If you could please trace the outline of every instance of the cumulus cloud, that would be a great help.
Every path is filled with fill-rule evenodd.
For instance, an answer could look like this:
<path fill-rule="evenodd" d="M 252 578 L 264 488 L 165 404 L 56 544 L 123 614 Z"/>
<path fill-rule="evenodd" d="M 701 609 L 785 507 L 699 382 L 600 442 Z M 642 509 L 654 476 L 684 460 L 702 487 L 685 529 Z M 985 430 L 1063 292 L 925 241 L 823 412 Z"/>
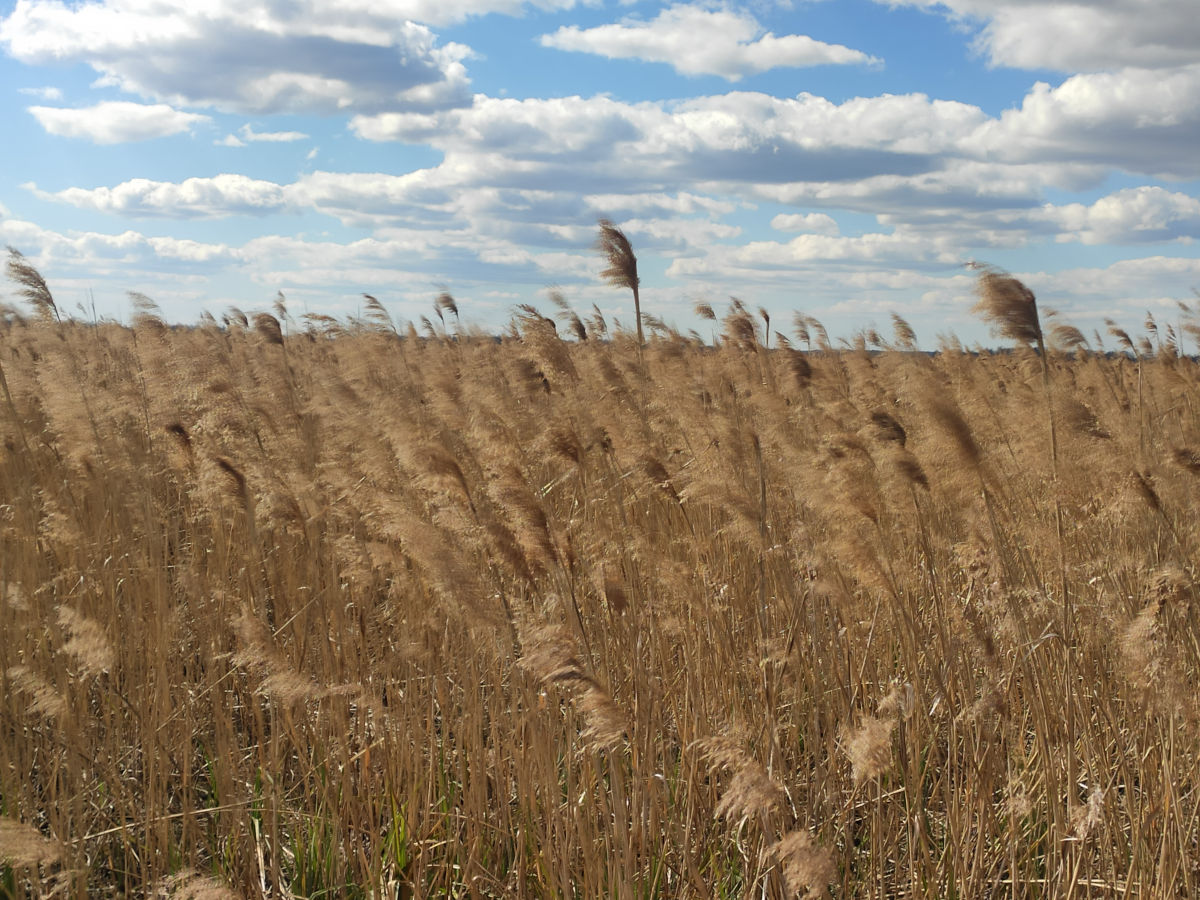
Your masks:
<path fill-rule="evenodd" d="M 53 192 L 41 190 L 33 182 L 24 186 L 41 199 L 114 215 L 151 218 L 206 219 L 315 210 L 337 218 L 347 225 L 381 227 L 401 221 L 418 224 L 449 225 L 456 210 L 516 208 L 528 201 L 518 194 L 478 191 L 463 196 L 435 169 L 406 174 L 310 172 L 289 185 L 229 173 L 208 177 L 193 177 L 177 183 L 138 178 L 114 185 L 91 188 L 73 187 Z"/>
<path fill-rule="evenodd" d="M 233 259 L 233 250 L 224 244 L 206 244 L 190 240 L 145 235 L 129 229 L 117 234 L 86 231 L 57 232 L 23 220 L 10 219 L 0 222 L 0 235 L 6 243 L 23 248 L 36 266 L 56 265 L 68 270 L 78 266 L 85 274 L 90 272 L 98 276 L 120 274 L 120 266 L 131 264 L 151 270 L 156 261 L 180 263 L 227 261 Z"/>
<path fill-rule="evenodd" d="M 305 133 L 296 131 L 262 132 L 256 132 L 251 125 L 245 124 L 238 130 L 237 134 L 230 134 L 215 143 L 220 146 L 235 147 L 244 147 L 248 143 L 262 142 L 269 143 L 289 143 L 308 139 L 309 135 Z"/>
<path fill-rule="evenodd" d="M 40 198 L 105 213 L 141 217 L 180 218 L 215 218 L 236 215 L 258 215 L 281 211 L 287 204 L 284 190 L 280 185 L 235 174 L 223 174 L 208 178 L 189 178 L 178 184 L 144 179 L 133 179 L 114 186 L 86 189 L 74 187 L 52 193 L 39 190 L 34 184 L 25 185 Z"/>
<path fill-rule="evenodd" d="M 251 142 L 286 143 L 299 141 L 308 139 L 309 135 L 305 133 L 296 131 L 262 132 L 256 132 L 248 123 L 239 128 L 239 134 L 244 141 Z"/>
<path fill-rule="evenodd" d="M 709 247 L 720 241 L 727 241 L 738 237 L 743 232 L 740 227 L 702 219 L 670 218 L 639 219 L 633 218 L 622 222 L 622 230 L 632 238 L 640 238 L 639 244 L 653 247 L 660 252 L 671 250 L 679 252 L 692 252 L 701 247 Z M 585 232 L 590 239 L 596 228 L 590 225 Z M 576 239 L 575 243 L 578 247 L 581 243 Z"/>
<path fill-rule="evenodd" d="M 589 192 L 641 193 L 665 182 L 773 185 L 803 203 L 820 184 L 828 203 L 857 199 L 864 208 L 881 195 L 898 209 L 919 196 L 943 208 L 999 202 L 1018 196 L 1035 205 L 1044 186 L 1076 190 L 1098 184 L 1112 168 L 1152 177 L 1200 178 L 1200 108 L 1192 101 L 1200 92 L 1199 65 L 1164 71 L 1137 69 L 1072 76 L 1056 87 L 1038 82 L 1018 107 L 991 118 L 977 106 L 914 94 L 852 98 L 840 103 L 805 93 L 787 99 L 754 92 L 736 92 L 669 103 L 623 103 L 607 96 L 519 100 L 478 95 L 470 107 L 434 113 L 390 113 L 352 118 L 351 129 L 363 139 L 433 145 L 462 170 L 528 187 L 565 179 Z"/>
<path fill-rule="evenodd" d="M 892 233 L 874 232 L 856 236 L 804 234 L 786 242 L 758 241 L 736 246 L 717 248 L 703 256 L 692 256 L 674 261 L 669 270 L 671 274 L 692 275 L 737 273 L 753 279 L 766 272 L 788 270 L 814 262 L 837 265 L 853 265 L 894 261 L 914 269 L 933 267 L 941 269 L 962 264 L 964 242 L 948 234 L 938 239 L 906 229 L 897 229 Z"/>
<path fill-rule="evenodd" d="M 436 170 L 419 170 L 405 175 L 382 173 L 336 173 L 320 171 L 307 174 L 284 189 L 289 201 L 297 207 L 311 208 L 337 218 L 344 224 L 355 226 L 380 227 L 399 221 L 445 228 L 453 226 L 455 193 Z"/>
<path fill-rule="evenodd" d="M 1146 309 L 1164 307 L 1174 311 L 1178 300 L 1194 297 L 1192 290 L 1200 279 L 1200 259 L 1157 255 L 1118 261 L 1103 267 L 1079 267 L 1056 272 L 1029 273 L 1024 280 L 1040 297 L 1053 298 L 1053 305 L 1073 319 L 1086 316 L 1094 321 L 1106 314 L 1120 319 L 1130 317 L 1133 323 L 1140 322 Z"/>
<path fill-rule="evenodd" d="M 662 218 L 673 216 L 709 215 L 714 217 L 727 215 L 738 208 L 738 204 L 727 200 L 686 191 L 671 194 L 660 192 L 592 194 L 581 198 L 584 204 L 593 211 L 596 218 L 619 218 L 628 215 Z"/>
<path fill-rule="evenodd" d="M 541 38 L 542 45 L 562 50 L 590 53 L 613 59 L 632 59 L 669 64 L 683 75 L 716 75 L 732 81 L 779 67 L 804 67 L 834 64 L 878 64 L 878 60 L 860 51 L 840 45 L 825 43 L 804 35 L 777 36 L 765 31 L 750 13 L 725 7 L 713 9 L 679 3 L 663 10 L 651 21 L 627 18 L 620 23 L 587 28 L 565 26 Z"/>
<path fill-rule="evenodd" d="M 439 165 L 402 174 L 312 172 L 287 185 L 225 175 L 172 185 L 140 180 L 108 188 L 59 190 L 52 199 L 121 215 L 201 217 L 312 209 L 355 227 L 384 228 L 403 221 L 420 228 L 461 229 L 539 246 L 567 246 L 600 217 L 647 221 L 683 217 L 716 220 L 757 199 L 805 209 L 846 209 L 872 214 L 887 228 L 921 228 L 926 237 L 947 229 L 969 233 L 978 246 L 1018 246 L 1032 234 L 1071 233 L 1088 243 L 1109 232 L 1097 222 L 1085 228 L 1044 213 L 1046 188 L 1085 190 L 1099 185 L 1115 163 L 1136 171 L 1137 156 L 1114 138 L 1092 152 L 1109 157 L 1075 160 L 1066 148 L 1085 141 L 1059 122 L 1073 108 L 1075 119 L 1119 133 L 1123 115 L 1126 128 L 1136 130 L 1131 99 L 1106 110 L 1071 98 L 1066 84 L 1049 100 L 1036 88 L 1023 107 L 994 120 L 973 106 L 911 95 L 856 98 L 839 104 L 806 94 L 787 99 L 745 92 L 672 103 L 624 103 L 608 97 L 515 100 L 479 96 L 470 108 L 418 114 L 389 114 L 352 120 L 360 135 L 425 142 L 444 153 Z M 771 222 L 776 229 L 836 238 L 837 225 L 826 213 L 782 214 Z M 1140 114 L 1171 129 L 1169 107 L 1142 106 Z M 1180 237 L 1169 229 L 1141 229 L 1142 240 Z M 664 249 L 679 243 L 659 230 Z M 1053 99 L 1055 112 L 1038 108 Z"/>
<path fill-rule="evenodd" d="M 400 14 L 405 4 L 369 4 L 362 0 L 283 0 L 279 2 L 219 0 L 199 5 L 181 0 L 167 0 L 149 5 L 139 0 L 95 0 L 71 6 L 55 0 L 18 0 L 11 14 L 0 23 L 0 42 L 15 59 L 28 64 L 84 63 L 101 73 L 103 82 L 135 94 L 181 105 L 196 105 L 249 113 L 334 113 L 354 110 L 435 109 L 468 101 L 468 81 L 463 61 L 471 51 L 459 43 L 439 46 L 432 30 Z"/>
<path fill-rule="evenodd" d="M 593 155 L 602 150 L 640 138 L 655 124 L 662 120 L 661 107 L 652 103 L 629 104 L 601 96 L 586 99 L 578 96 L 546 99 L 532 98 L 522 100 L 477 95 L 472 107 L 435 114 L 386 113 L 376 116 L 356 116 L 350 123 L 352 130 L 362 138 L 378 141 L 396 140 L 412 143 L 428 143 L 441 149 L 454 150 L 467 149 L 545 160 L 559 159 L 577 154 Z"/>
<path fill-rule="evenodd" d="M 984 23 L 976 44 L 993 65 L 1075 72 L 1102 71 L 1125 67 L 1168 68 L 1200 62 L 1200 20 L 1193 0 L 1115 0 L 1085 3 L 1056 0 L 876 0 L 890 6 L 913 6 L 939 10 L 959 20 L 974 20 Z"/>
<path fill-rule="evenodd" d="M 180 111 L 164 104 L 150 105 L 119 101 L 110 101 L 83 108 L 65 108 L 38 106 L 30 107 L 29 111 L 48 133 L 59 136 L 89 140 L 98 144 L 116 144 L 165 137 L 189 131 L 197 125 L 208 124 L 211 120 L 207 116 Z"/>
<path fill-rule="evenodd" d="M 747 91 L 671 102 L 627 103 L 608 96 L 514 99 L 477 96 L 469 107 L 355 116 L 350 127 L 363 138 L 420 142 L 442 153 L 441 163 L 411 172 L 310 172 L 284 184 L 227 174 L 172 183 L 138 179 L 107 187 L 38 192 L 38 197 L 121 216 L 191 218 L 318 212 L 371 235 L 353 243 L 265 237 L 235 248 L 138 244 L 157 261 L 172 253 L 196 267 L 227 266 L 269 287 L 273 278 L 320 287 L 445 280 L 483 285 L 563 283 L 586 291 L 599 266 L 590 246 L 597 217 L 611 217 L 623 224 L 647 259 L 664 258 L 668 275 L 683 291 L 718 298 L 732 291 L 749 300 L 749 286 L 778 291 L 801 280 L 811 297 L 842 298 L 848 288 L 863 291 L 863 304 L 891 303 L 919 277 L 938 281 L 924 292 L 942 304 L 963 259 L 987 257 L 987 248 L 1022 246 L 1035 239 L 1128 244 L 1189 240 L 1196 235 L 1200 209 L 1188 195 L 1147 184 L 1086 204 L 1046 205 L 1046 189 L 1095 190 L 1115 167 L 1155 174 L 1151 161 L 1180 176 L 1191 171 L 1197 116 L 1186 103 L 1194 87 L 1189 68 L 1154 73 L 1132 70 L 1075 76 L 1057 87 L 1037 85 L 1019 107 L 992 118 L 975 106 L 913 94 L 855 98 L 838 103 L 806 93 L 786 99 Z M 791 207 L 770 220 L 781 239 L 744 242 L 742 212 L 759 201 Z M 878 230 L 842 235 L 833 216 L 841 209 L 874 215 Z M 246 126 L 232 136 L 242 143 L 270 133 Z"/>
<path fill-rule="evenodd" d="M 964 144 L 964 150 L 1006 162 L 1043 162 L 1066 161 L 1104 164 L 1129 171 L 1163 177 L 1200 178 L 1200 156 L 1194 150 L 1200 142 L 1200 109 L 1193 100 L 1200 91 L 1200 63 L 1167 72 L 1129 68 L 1117 72 L 1075 75 L 1056 87 L 1039 81 L 1025 97 L 1019 109 L 1006 110 L 1000 118 L 983 124 Z"/>
<path fill-rule="evenodd" d="M 836 222 L 831 216 L 821 213 L 811 213 L 809 214 L 779 214 L 773 217 L 770 223 L 772 228 L 780 231 L 791 232 L 804 232 L 827 235 L 836 235 L 840 232 Z"/>
<path fill-rule="evenodd" d="M 797 181 L 792 183 L 753 185 L 750 192 L 762 199 L 793 206 L 845 210 L 875 215 L 883 224 L 918 223 L 944 223 L 953 228 L 954 222 L 973 215 L 995 217 L 1007 210 L 1033 210 L 1043 205 L 1045 189 L 1082 190 L 1098 187 L 1110 170 L 1102 165 L 1068 163 L 1001 163 L 959 158 L 944 153 L 938 166 L 916 175 L 881 175 L 846 181 Z"/>
<path fill-rule="evenodd" d="M 1189 242 L 1200 236 L 1200 199 L 1178 192 L 1171 192 L 1156 186 L 1144 186 L 1119 191 L 1102 198 L 1089 205 L 1080 203 L 1044 207 L 1039 216 L 1061 229 L 1058 241 L 1078 241 L 1085 244 L 1124 244 L 1177 241 Z"/>
<path fill-rule="evenodd" d="M 881 174 L 912 174 L 938 167 L 937 154 L 949 151 L 988 119 L 982 111 L 968 104 L 932 100 L 920 94 L 858 98 L 839 104 L 805 93 L 791 99 L 744 92 L 672 103 L 623 103 L 607 97 L 516 100 L 479 96 L 472 107 L 433 115 L 386 114 L 352 119 L 351 128 L 365 139 L 429 143 L 447 153 L 447 164 L 461 164 L 505 182 L 527 186 L 531 174 L 558 176 L 597 194 L 610 189 L 641 192 L 641 185 L 673 181 L 789 183 L 799 180 L 846 180 Z"/>

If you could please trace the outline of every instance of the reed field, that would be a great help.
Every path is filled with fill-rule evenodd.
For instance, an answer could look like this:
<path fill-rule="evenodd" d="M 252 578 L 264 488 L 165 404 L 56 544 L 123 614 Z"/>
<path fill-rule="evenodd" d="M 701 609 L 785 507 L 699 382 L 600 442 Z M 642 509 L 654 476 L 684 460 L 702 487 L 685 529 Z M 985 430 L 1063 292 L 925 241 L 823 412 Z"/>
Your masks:
<path fill-rule="evenodd" d="M 908 325 L 833 342 L 812 318 L 780 323 L 739 305 L 700 312 L 710 333 L 681 335 L 647 314 L 644 344 L 594 311 L 520 308 L 503 336 L 472 331 L 447 295 L 419 328 L 394 324 L 375 300 L 354 320 L 262 312 L 171 328 L 142 297 L 131 325 L 58 318 L 46 304 L 0 323 L 0 897 L 374 898 L 1189 897 L 1200 893 L 1200 639 L 1195 610 L 1200 524 L 1200 366 L 1179 349 L 1194 324 L 1085 335 L 1038 312 L 1012 279 L 984 272 L 980 313 L 997 328 L 999 352 L 968 352 L 946 337 L 938 353 L 919 352 Z"/>

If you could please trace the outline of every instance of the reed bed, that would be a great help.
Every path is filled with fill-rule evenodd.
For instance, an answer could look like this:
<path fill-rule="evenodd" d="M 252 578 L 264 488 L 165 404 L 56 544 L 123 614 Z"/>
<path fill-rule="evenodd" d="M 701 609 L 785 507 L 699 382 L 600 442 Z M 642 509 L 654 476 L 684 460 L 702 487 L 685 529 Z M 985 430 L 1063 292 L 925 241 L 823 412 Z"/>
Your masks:
<path fill-rule="evenodd" d="M 1064 332 L 1044 350 L 920 353 L 902 320 L 891 342 L 869 333 L 836 350 L 811 318 L 783 335 L 736 303 L 714 327 L 715 347 L 649 320 L 646 342 L 560 303 L 557 321 L 526 307 L 501 339 L 470 332 L 447 296 L 423 334 L 395 327 L 377 302 L 357 321 L 237 313 L 190 329 L 166 327 L 143 297 L 133 326 L 7 316 L 0 333 L 0 895 L 15 897 L 573 897 L 583 898 L 1196 896 L 1200 889 L 1200 645 L 1195 613 L 1200 471 L 1200 368 L 1172 345 L 1117 336 L 1125 353 L 1103 356 Z"/>

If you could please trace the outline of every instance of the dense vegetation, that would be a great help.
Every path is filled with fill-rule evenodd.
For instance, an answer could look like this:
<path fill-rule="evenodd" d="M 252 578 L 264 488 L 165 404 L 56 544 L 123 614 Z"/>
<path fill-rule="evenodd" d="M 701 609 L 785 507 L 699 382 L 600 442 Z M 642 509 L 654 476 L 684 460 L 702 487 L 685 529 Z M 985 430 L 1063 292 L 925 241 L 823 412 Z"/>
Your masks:
<path fill-rule="evenodd" d="M 425 334 L 394 328 L 377 302 L 360 321 L 290 320 L 285 311 L 169 329 L 143 298 L 133 326 L 8 317 L 0 330 L 0 868 L 0 896 L 522 897 L 1039 896 L 1195 896 L 1200 887 L 1200 643 L 1194 611 L 1200 494 L 1200 369 L 1169 340 L 1135 340 L 1114 327 L 1121 354 L 1093 354 L 1069 325 L 1041 352 L 1036 310 L 984 309 L 1017 344 L 1006 353 L 918 353 L 902 320 L 892 341 L 833 350 L 816 322 L 799 316 L 789 339 L 737 304 L 714 326 L 715 348 L 651 322 L 646 342 L 563 308 L 559 323 L 524 308 L 502 340 L 458 331 L 455 303 L 444 296 Z"/>

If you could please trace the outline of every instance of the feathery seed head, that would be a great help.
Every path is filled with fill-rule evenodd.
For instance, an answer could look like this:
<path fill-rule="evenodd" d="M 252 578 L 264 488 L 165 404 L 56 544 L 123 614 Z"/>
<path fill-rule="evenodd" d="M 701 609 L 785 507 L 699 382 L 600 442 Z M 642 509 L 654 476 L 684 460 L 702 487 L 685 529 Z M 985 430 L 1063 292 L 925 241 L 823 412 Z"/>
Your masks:
<path fill-rule="evenodd" d="M 637 260 L 628 237 L 610 220 L 602 218 L 599 222 L 599 233 L 595 247 L 607 261 L 608 267 L 600 273 L 600 277 L 616 287 L 634 289 L 640 285 L 637 267 Z"/>
<path fill-rule="evenodd" d="M 993 331 L 997 336 L 1028 344 L 1039 344 L 1043 338 L 1034 294 L 1019 279 L 993 268 L 984 268 L 978 278 L 977 291 L 979 299 L 973 310 L 991 324 Z"/>
<path fill-rule="evenodd" d="M 814 900 L 827 895 L 829 884 L 836 879 L 836 871 L 830 851 L 817 844 L 808 829 L 790 831 L 764 850 L 764 857 L 781 864 L 788 896 L 803 895 L 804 900 Z"/>
<path fill-rule="evenodd" d="M 9 258 L 7 265 L 8 277 L 19 286 L 18 294 L 31 304 L 38 315 L 44 319 L 59 318 L 57 307 L 47 284 L 41 274 L 16 248 L 8 246 Z"/>

